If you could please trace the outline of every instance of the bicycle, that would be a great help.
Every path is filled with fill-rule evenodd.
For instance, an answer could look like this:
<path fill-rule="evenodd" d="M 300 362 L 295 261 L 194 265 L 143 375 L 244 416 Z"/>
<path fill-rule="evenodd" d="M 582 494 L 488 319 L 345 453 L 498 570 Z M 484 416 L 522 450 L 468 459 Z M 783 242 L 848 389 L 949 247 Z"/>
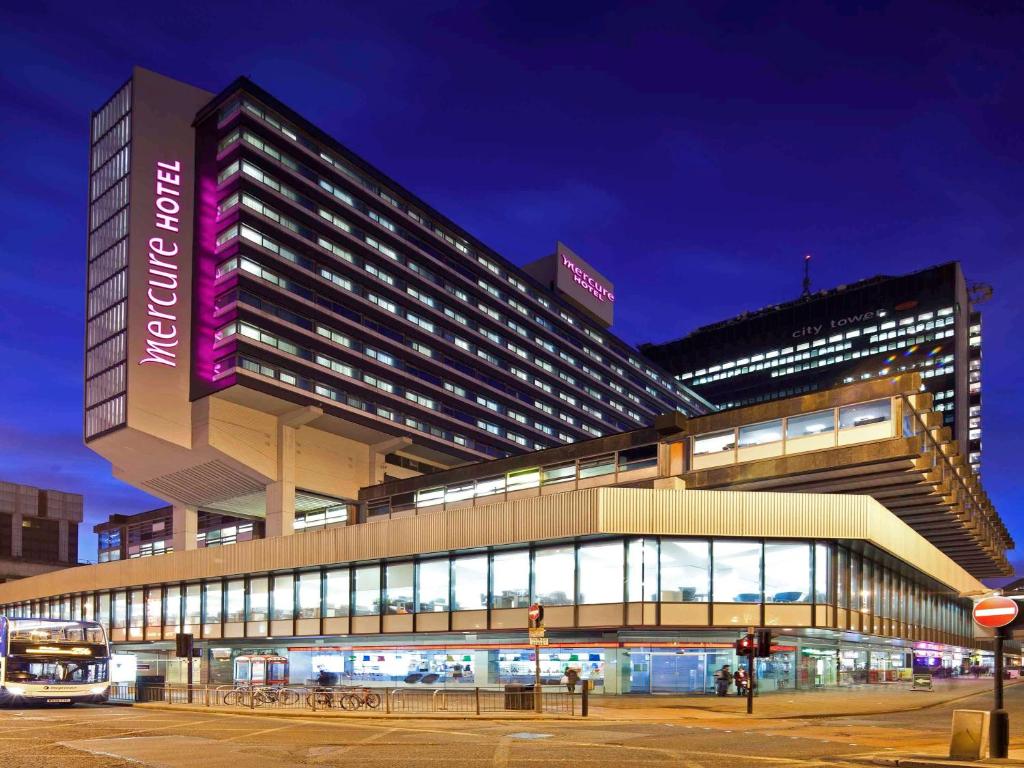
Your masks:
<path fill-rule="evenodd" d="M 369 709 L 378 709 L 381 703 L 381 695 L 371 692 L 369 688 L 364 687 L 358 690 L 345 693 L 341 696 L 340 703 L 341 708 L 351 711 L 365 707 Z"/>
<path fill-rule="evenodd" d="M 337 706 L 341 706 L 341 697 L 333 688 L 314 688 L 306 697 L 306 705 L 313 709 L 325 709 Z"/>
<path fill-rule="evenodd" d="M 253 690 L 254 704 L 258 706 L 263 704 L 272 705 L 278 704 L 284 706 L 288 706 L 293 705 L 299 701 L 299 694 L 295 691 L 286 687 L 264 687 Z"/>

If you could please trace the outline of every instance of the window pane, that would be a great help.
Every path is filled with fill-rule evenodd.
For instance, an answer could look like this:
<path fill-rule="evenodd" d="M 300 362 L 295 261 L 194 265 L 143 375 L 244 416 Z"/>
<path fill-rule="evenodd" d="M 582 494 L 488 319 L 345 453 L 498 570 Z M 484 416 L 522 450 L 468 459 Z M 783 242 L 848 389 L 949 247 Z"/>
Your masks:
<path fill-rule="evenodd" d="M 487 555 L 473 555 L 454 558 L 453 564 L 453 585 L 454 599 L 453 610 L 468 610 L 483 609 L 487 607 Z"/>
<path fill-rule="evenodd" d="M 848 594 L 849 580 L 849 559 L 847 550 L 841 547 L 837 554 L 837 573 L 836 578 L 837 600 L 837 605 L 842 608 L 849 608 Z"/>
<path fill-rule="evenodd" d="M 194 626 L 201 623 L 201 592 L 202 586 L 199 584 L 187 584 L 186 589 L 185 612 L 185 625 Z"/>
<path fill-rule="evenodd" d="M 827 603 L 832 602 L 828 593 L 829 579 L 829 570 L 831 563 L 831 548 L 826 544 L 819 543 L 815 545 L 815 601 L 818 603 Z"/>
<path fill-rule="evenodd" d="M 694 437 L 693 454 L 696 455 L 708 454 L 731 450 L 735 447 L 735 430 L 721 431 L 723 432 L 710 433 Z"/>
<path fill-rule="evenodd" d="M 131 591 L 130 618 L 129 626 L 135 628 L 140 628 L 144 626 L 144 593 L 142 589 L 136 589 Z"/>
<path fill-rule="evenodd" d="M 389 564 L 386 567 L 386 612 L 390 614 L 405 614 L 414 612 L 413 589 L 413 582 L 414 564 L 410 562 Z"/>
<path fill-rule="evenodd" d="M 662 602 L 704 602 L 708 601 L 710 574 L 709 542 L 705 540 L 688 541 L 682 540 L 662 539 L 660 558 L 661 580 L 661 594 L 660 598 Z"/>
<path fill-rule="evenodd" d="M 792 416 L 787 419 L 786 439 L 791 439 L 826 433 L 834 431 L 835 425 L 834 411 L 830 409 L 797 416 Z"/>
<path fill-rule="evenodd" d="M 222 584 L 218 581 L 216 582 L 208 582 L 204 584 L 204 622 L 210 624 L 220 623 L 222 616 Z"/>
<path fill-rule="evenodd" d="M 99 596 L 97 614 L 97 619 L 101 624 L 109 629 L 111 617 L 111 595 L 108 593 L 101 593 Z M 37 604 L 33 602 L 33 616 L 38 616 Z"/>
<path fill-rule="evenodd" d="M 447 558 L 421 561 L 417 564 L 418 572 L 418 587 L 417 612 L 444 612 L 448 610 L 449 594 L 449 562 Z"/>
<path fill-rule="evenodd" d="M 245 588 L 244 579 L 230 580 L 227 584 L 226 613 L 225 622 L 239 622 L 244 621 L 245 603 Z"/>
<path fill-rule="evenodd" d="M 492 557 L 492 608 L 529 607 L 529 551 L 496 552 Z"/>
<path fill-rule="evenodd" d="M 180 624 L 180 617 L 181 609 L 180 605 L 181 597 L 181 589 L 179 585 L 170 585 L 165 587 L 164 606 L 164 625 L 170 627 L 178 627 Z"/>
<path fill-rule="evenodd" d="M 325 574 L 325 617 L 340 617 L 349 615 L 349 602 L 350 596 L 349 571 L 346 567 L 341 569 L 328 570 Z"/>
<path fill-rule="evenodd" d="M 891 401 L 887 399 L 840 408 L 840 430 L 844 429 L 887 421 L 891 420 Z"/>
<path fill-rule="evenodd" d="M 759 602 L 761 598 L 760 578 L 761 548 L 760 542 L 715 540 L 713 544 L 714 572 L 714 601 L 719 602 Z"/>
<path fill-rule="evenodd" d="M 362 566 L 355 569 L 355 598 L 354 615 L 377 615 L 380 611 L 380 596 L 381 582 L 379 565 Z"/>
<path fill-rule="evenodd" d="M 624 547 L 621 541 L 604 543 L 593 543 L 581 545 L 579 552 L 579 577 L 580 591 L 579 600 L 580 604 L 619 603 L 624 601 Z"/>
<path fill-rule="evenodd" d="M 630 540 L 627 545 L 627 600 L 631 602 L 650 601 L 656 601 L 658 588 L 658 543 L 656 538 Z"/>
<path fill-rule="evenodd" d="M 294 614 L 294 577 L 290 574 L 275 574 L 273 578 L 273 586 L 272 619 L 277 620 L 285 620 L 292 619 Z"/>
<path fill-rule="evenodd" d="M 321 575 L 319 571 L 311 571 L 298 574 L 298 594 L 297 617 L 301 619 L 319 618 L 321 605 Z"/>
<path fill-rule="evenodd" d="M 765 602 L 790 603 L 810 602 L 810 545 L 806 543 L 766 543 L 764 556 L 765 564 Z"/>
<path fill-rule="evenodd" d="M 738 446 L 742 448 L 776 442 L 782 440 L 782 420 L 772 421 L 746 426 L 739 428 L 739 435 Z"/>
<path fill-rule="evenodd" d="M 249 621 L 265 621 L 268 617 L 268 578 L 265 576 L 250 578 L 249 585 L 249 605 L 247 619 Z"/>
<path fill-rule="evenodd" d="M 122 628 L 126 626 L 127 616 L 127 601 L 126 592 L 122 590 L 114 593 L 113 594 L 111 620 L 111 627 Z"/>
<path fill-rule="evenodd" d="M 162 595 L 162 591 L 161 587 L 157 586 L 148 588 L 146 599 L 146 626 L 156 628 L 161 626 Z"/>
<path fill-rule="evenodd" d="M 564 546 L 538 549 L 535 554 L 535 595 L 536 601 L 545 605 L 572 605 L 575 579 L 574 548 L 570 545 Z"/>

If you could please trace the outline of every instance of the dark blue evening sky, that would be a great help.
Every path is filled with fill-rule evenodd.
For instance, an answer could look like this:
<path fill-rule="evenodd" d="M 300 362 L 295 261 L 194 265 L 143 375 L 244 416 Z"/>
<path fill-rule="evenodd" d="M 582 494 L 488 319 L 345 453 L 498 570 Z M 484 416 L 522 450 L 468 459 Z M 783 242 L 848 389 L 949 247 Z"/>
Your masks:
<path fill-rule="evenodd" d="M 432 3 L 241 3 L 229 1 L 196 4 L 8 3 L 0 14 L 0 200 L 6 221 L 0 238 L 0 478 L 85 493 L 87 517 L 82 558 L 96 556 L 91 525 L 113 512 L 131 512 L 157 505 L 154 499 L 112 479 L 108 465 L 80 444 L 88 116 L 140 65 L 216 92 L 243 73 L 520 265 L 548 252 L 560 238 L 616 283 L 617 333 L 632 343 L 669 339 L 702 324 L 799 295 L 802 253 L 814 253 L 813 282 L 817 289 L 959 258 L 970 280 L 992 283 L 996 295 L 984 308 L 984 484 L 1024 551 L 1024 516 L 1017 439 L 1024 431 L 1018 386 L 1022 371 L 1024 141 L 1022 135 L 1024 11 L 1014 2 L 711 3 L 585 2 Z"/>

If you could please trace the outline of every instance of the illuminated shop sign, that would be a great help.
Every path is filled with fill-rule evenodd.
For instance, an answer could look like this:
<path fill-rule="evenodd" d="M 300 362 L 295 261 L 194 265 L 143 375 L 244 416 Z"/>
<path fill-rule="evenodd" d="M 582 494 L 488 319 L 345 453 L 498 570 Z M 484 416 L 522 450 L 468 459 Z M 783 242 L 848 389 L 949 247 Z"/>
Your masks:
<path fill-rule="evenodd" d="M 613 292 L 607 288 L 597 279 L 580 266 L 568 255 L 564 251 L 560 253 L 562 267 L 572 273 L 574 282 L 581 286 L 600 301 L 614 302 L 615 298 Z"/>
<path fill-rule="evenodd" d="M 146 349 L 140 365 L 149 363 L 176 367 L 176 348 L 179 343 L 178 320 L 178 258 L 180 253 L 181 161 L 167 162 L 157 161 L 155 172 L 155 228 L 167 232 L 148 239 L 148 251 Z"/>

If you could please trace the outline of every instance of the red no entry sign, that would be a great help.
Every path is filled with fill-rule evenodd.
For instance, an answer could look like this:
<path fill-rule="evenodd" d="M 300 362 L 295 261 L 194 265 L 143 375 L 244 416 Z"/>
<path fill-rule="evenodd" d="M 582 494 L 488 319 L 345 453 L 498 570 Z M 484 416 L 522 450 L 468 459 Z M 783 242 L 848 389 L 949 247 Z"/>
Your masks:
<path fill-rule="evenodd" d="M 529 619 L 534 622 L 540 622 L 543 618 L 544 610 L 542 605 L 536 603 L 529 605 L 528 615 Z"/>
<path fill-rule="evenodd" d="M 975 603 L 973 611 L 974 621 L 981 626 L 991 628 L 998 628 L 1010 624 L 1018 615 L 1019 609 L 1016 601 L 1009 598 L 996 596 L 983 599 Z"/>

